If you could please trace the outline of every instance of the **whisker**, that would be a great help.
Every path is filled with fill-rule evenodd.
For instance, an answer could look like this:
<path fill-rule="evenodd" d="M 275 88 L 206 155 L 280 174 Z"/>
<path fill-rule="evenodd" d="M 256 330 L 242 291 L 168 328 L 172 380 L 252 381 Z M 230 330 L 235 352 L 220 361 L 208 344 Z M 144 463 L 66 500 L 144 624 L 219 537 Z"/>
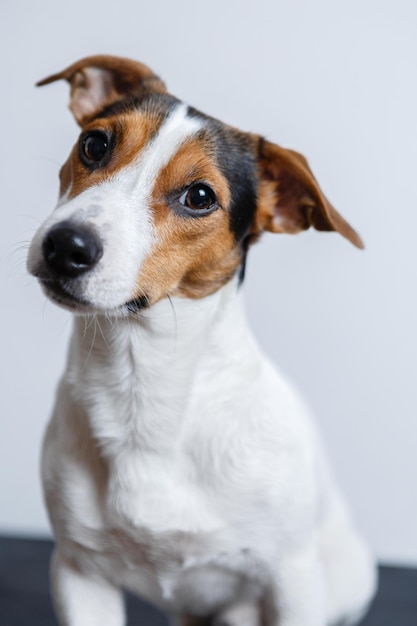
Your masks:
<path fill-rule="evenodd" d="M 84 316 L 84 331 L 82 339 L 83 342 L 86 338 L 87 333 L 90 327 L 94 320 L 94 316 L 92 315 L 90 316 Z"/>
<path fill-rule="evenodd" d="M 84 342 L 86 336 L 87 328 L 87 316 L 84 316 L 83 321 L 84 319 L 84 327 L 83 334 L 81 340 L 81 342 Z"/>
<path fill-rule="evenodd" d="M 177 347 L 178 331 L 178 321 L 176 312 L 174 304 L 172 299 L 170 295 L 168 293 L 167 295 L 168 301 L 169 301 L 174 318 L 175 328 L 174 348 L 174 352 L 175 352 Z"/>
<path fill-rule="evenodd" d="M 56 166 L 57 166 L 58 171 L 60 169 L 61 165 L 57 160 L 47 156 L 41 155 L 37 154 L 39 155 L 34 155 L 32 156 L 33 160 L 46 162 L 47 163 L 52 164 Z"/>
<path fill-rule="evenodd" d="M 86 359 L 84 363 L 84 368 L 87 368 L 87 365 L 91 355 L 95 343 L 97 332 L 97 321 L 95 313 L 92 317 L 92 318 L 94 322 L 94 328 L 93 335 L 89 351 L 87 355 Z"/>
<path fill-rule="evenodd" d="M 45 317 L 45 312 L 47 305 L 48 304 L 49 304 L 48 298 L 45 295 L 42 310 L 42 319 L 44 326 L 46 322 Z"/>
<path fill-rule="evenodd" d="M 18 217 L 30 220 L 36 222 L 39 227 L 45 218 L 38 217 L 31 214 L 20 213 L 19 212 Z"/>
<path fill-rule="evenodd" d="M 26 261 L 26 252 L 29 248 L 30 242 L 25 240 L 23 241 L 17 242 L 8 248 L 3 256 L 2 261 L 7 267 L 11 267 L 12 260 L 15 263 L 16 256 L 25 253 L 23 257 L 16 260 L 21 263 Z"/>
<path fill-rule="evenodd" d="M 61 330 L 62 333 L 66 327 L 70 324 L 72 320 L 72 316 L 68 316 L 63 323 Z"/>
<path fill-rule="evenodd" d="M 96 322 L 98 326 L 98 328 L 105 344 L 108 350 L 110 351 L 110 347 L 106 339 L 100 324 L 99 321 L 98 316 Z"/>
<path fill-rule="evenodd" d="M 109 311 L 105 316 L 107 321 L 109 322 L 112 331 L 116 328 L 117 328 L 119 321 L 118 317 L 114 315 L 111 315 Z"/>

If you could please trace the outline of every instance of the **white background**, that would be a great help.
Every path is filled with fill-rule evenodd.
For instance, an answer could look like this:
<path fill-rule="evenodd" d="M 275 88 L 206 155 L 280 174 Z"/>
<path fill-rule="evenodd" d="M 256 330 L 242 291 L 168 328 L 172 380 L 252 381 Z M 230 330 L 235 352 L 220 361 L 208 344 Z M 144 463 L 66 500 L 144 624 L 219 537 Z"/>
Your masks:
<path fill-rule="evenodd" d="M 250 320 L 261 344 L 304 393 L 317 416 L 337 474 L 353 506 L 358 522 L 382 561 L 417 563 L 416 258 L 417 195 L 417 127 L 416 120 L 417 4 L 413 1 L 353 0 L 219 1 L 120 0 L 109 2 L 3 1 L 0 14 L 1 80 L 1 194 L 0 263 L 1 279 L 0 532 L 37 535 L 49 532 L 38 480 L 39 447 L 57 381 L 62 370 L 71 316 L 46 302 L 34 280 L 25 274 L 25 247 L 36 227 L 53 208 L 57 190 L 57 173 L 79 131 L 67 110 L 68 88 L 64 83 L 34 90 L 34 82 L 88 54 L 107 53 L 133 57 L 148 64 L 165 79 L 173 93 L 200 109 L 244 129 L 264 134 L 270 139 L 306 154 L 326 195 L 365 239 L 366 251 L 360 252 L 336 234 L 309 232 L 296 237 L 269 235 L 251 251 L 245 288 Z"/>

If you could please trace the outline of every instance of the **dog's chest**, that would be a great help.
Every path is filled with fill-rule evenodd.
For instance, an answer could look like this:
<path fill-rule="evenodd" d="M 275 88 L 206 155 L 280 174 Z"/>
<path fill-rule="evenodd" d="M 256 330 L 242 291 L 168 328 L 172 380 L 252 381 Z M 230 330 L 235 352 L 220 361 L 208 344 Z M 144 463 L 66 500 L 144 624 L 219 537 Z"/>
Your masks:
<path fill-rule="evenodd" d="M 168 451 L 164 454 L 149 451 L 125 450 L 110 466 L 106 498 L 106 516 L 111 525 L 122 528 L 141 528 L 149 530 L 153 535 L 171 536 L 173 534 L 212 534 L 225 526 L 221 513 L 221 496 L 216 489 L 212 489 L 209 482 L 200 480 L 197 463 L 182 451 Z"/>
<path fill-rule="evenodd" d="M 108 579 L 168 610 L 190 612 L 200 612 L 209 613 L 239 598 L 241 594 L 256 594 L 260 585 L 259 566 L 251 553 L 243 548 L 239 549 L 219 533 L 211 537 L 200 534 L 175 533 L 162 535 L 153 534 L 147 529 L 135 529 L 135 539 L 119 529 L 113 529 L 97 538 L 97 550 L 80 551 L 80 562 L 88 561 L 87 567 L 95 569 L 99 575 L 103 574 Z M 222 552 L 222 545 L 229 548 L 227 552 Z"/>
<path fill-rule="evenodd" d="M 234 599 L 243 587 L 255 590 L 258 583 L 246 575 L 254 559 L 247 547 L 243 545 L 236 530 L 232 531 L 227 519 L 218 513 L 216 499 L 196 488 L 180 470 L 170 463 L 163 471 L 148 460 L 146 465 L 137 461 L 131 477 L 134 482 L 134 494 L 121 478 L 110 477 L 105 504 L 101 509 L 102 527 L 93 531 L 85 526 L 80 516 L 72 536 L 79 544 L 86 542 L 80 550 L 80 558 L 105 576 L 167 609 L 192 611 L 198 608 L 210 612 Z M 206 598 L 206 589 L 212 590 Z M 118 468 L 123 473 L 127 468 Z"/>
<path fill-rule="evenodd" d="M 56 473 L 56 463 L 63 469 L 61 494 L 65 492 L 66 525 L 67 538 L 78 545 L 86 568 L 93 567 L 116 582 L 158 603 L 167 603 L 175 609 L 188 610 L 198 606 L 208 612 L 233 600 L 246 583 L 254 559 L 249 548 L 260 543 L 254 539 L 254 516 L 259 514 L 259 497 L 256 480 L 264 465 L 254 462 L 248 450 L 259 447 L 253 429 L 259 409 L 258 398 L 266 396 L 259 387 L 259 366 L 251 342 L 233 340 L 229 350 L 226 343 L 231 340 L 230 326 L 244 336 L 244 322 L 226 309 L 219 318 L 221 329 L 211 329 L 209 346 L 193 316 L 187 318 L 187 334 L 178 328 L 174 341 L 167 342 L 162 327 L 148 338 L 149 329 L 118 328 L 114 339 L 111 328 L 106 330 L 107 342 L 97 340 L 91 353 L 85 354 L 84 327 L 78 327 L 68 372 L 58 405 L 65 407 L 67 431 L 54 440 L 51 434 L 51 449 L 67 448 L 73 438 L 71 482 L 61 454 L 51 461 L 51 474 Z M 73 417 L 74 409 L 83 423 L 85 432 L 77 434 L 79 426 Z M 92 444 L 80 459 L 87 432 Z M 163 324 L 172 324 L 172 316 L 162 317 Z M 105 470 L 100 470 L 101 458 L 105 458 Z M 262 528 L 256 531 L 261 539 L 265 534 Z M 210 598 L 205 598 L 206 589 L 210 589 Z M 89 368 L 82 367 L 88 357 Z"/>

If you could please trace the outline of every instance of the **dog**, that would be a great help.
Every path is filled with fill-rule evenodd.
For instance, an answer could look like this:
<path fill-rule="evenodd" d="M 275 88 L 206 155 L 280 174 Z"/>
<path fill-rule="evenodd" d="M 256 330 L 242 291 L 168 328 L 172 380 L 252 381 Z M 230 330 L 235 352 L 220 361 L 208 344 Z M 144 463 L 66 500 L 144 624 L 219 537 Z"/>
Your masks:
<path fill-rule="evenodd" d="M 44 439 L 42 466 L 44 492 L 56 543 L 50 572 L 53 599 L 60 626 L 122 626 L 125 620 L 122 589 L 132 591 L 165 610 L 176 624 L 230 626 L 319 626 L 356 623 L 367 609 L 376 587 L 376 569 L 368 548 L 356 530 L 331 474 L 315 426 L 299 396 L 260 351 L 246 324 L 240 294 L 248 248 L 266 231 L 293 234 L 311 227 L 321 231 L 336 231 L 360 249 L 363 241 L 324 196 L 304 157 L 257 135 L 237 130 L 192 108 L 168 93 L 164 84 L 147 66 L 132 60 L 103 55 L 85 58 L 38 83 L 44 85 L 64 78 L 71 86 L 70 107 L 82 133 L 60 173 L 60 193 L 57 207 L 35 234 L 28 254 L 28 271 L 38 279 L 47 298 L 74 313 L 74 324 L 65 373 L 59 385 L 55 408 Z"/>

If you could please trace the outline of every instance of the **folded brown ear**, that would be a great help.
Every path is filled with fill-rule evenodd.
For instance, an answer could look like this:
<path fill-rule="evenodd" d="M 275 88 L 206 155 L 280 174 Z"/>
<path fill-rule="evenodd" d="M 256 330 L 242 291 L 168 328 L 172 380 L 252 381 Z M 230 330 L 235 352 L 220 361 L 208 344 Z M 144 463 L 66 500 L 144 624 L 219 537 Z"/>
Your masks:
<path fill-rule="evenodd" d="M 337 231 L 358 248 L 364 248 L 362 240 L 356 232 L 335 209 L 323 194 L 305 158 L 300 154 L 294 151 L 282 148 L 261 138 L 258 157 L 260 179 L 259 196 L 259 204 L 255 222 L 255 231 L 260 232 L 266 230 L 273 232 L 295 233 L 307 229 L 311 226 L 318 230 L 327 231 Z"/>
<path fill-rule="evenodd" d="M 70 108 L 76 120 L 81 126 L 106 106 L 129 95 L 138 95 L 145 91 L 166 92 L 165 84 L 154 74 L 150 68 L 139 62 L 123 58 L 105 55 L 98 55 L 82 59 L 57 74 L 52 75 L 38 82 L 36 86 L 42 86 L 65 78 L 71 85 L 71 93 Z"/>

